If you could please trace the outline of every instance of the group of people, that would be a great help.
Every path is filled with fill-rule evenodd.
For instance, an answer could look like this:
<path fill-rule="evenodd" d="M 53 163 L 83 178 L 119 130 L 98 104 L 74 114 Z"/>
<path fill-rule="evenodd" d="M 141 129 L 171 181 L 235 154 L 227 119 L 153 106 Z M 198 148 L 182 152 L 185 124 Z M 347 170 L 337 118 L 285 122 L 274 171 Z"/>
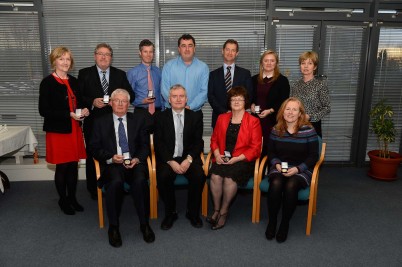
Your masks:
<path fill-rule="evenodd" d="M 39 112 L 44 118 L 43 129 L 46 133 L 46 161 L 56 165 L 55 180 L 61 210 L 70 216 L 85 209 L 76 200 L 79 159 L 86 159 L 86 172 L 87 188 L 92 198 L 97 199 L 96 187 L 104 188 L 109 225 L 108 236 L 110 246 L 119 247 L 123 244 L 118 226 L 124 193 L 124 185 L 128 183 L 140 223 L 140 229 L 146 243 L 155 241 L 155 235 L 149 224 L 149 196 L 147 158 L 150 154 L 149 134 L 154 133 L 157 187 L 165 209 L 160 229 L 169 230 L 178 218 L 174 187 L 175 178 L 179 173 L 188 179 L 188 198 L 185 216 L 195 228 L 203 227 L 200 212 L 202 190 L 206 180 L 200 156 L 204 151 L 202 106 L 208 100 L 213 110 L 212 119 L 213 132 L 211 139 L 212 164 L 209 172 L 211 193 L 214 206 L 212 214 L 206 218 L 212 229 L 217 230 L 225 227 L 230 206 L 237 192 L 238 185 L 245 184 L 253 172 L 255 161 L 263 155 L 268 155 L 270 187 L 268 194 L 269 221 L 266 232 L 266 238 L 284 242 L 287 237 L 290 219 L 296 207 L 298 190 L 309 186 L 312 169 L 318 158 L 318 138 L 321 134 L 321 119 L 330 112 L 329 93 L 325 83 L 316 79 L 314 75 L 318 65 L 318 55 L 314 52 L 304 52 L 298 61 L 303 78 L 290 86 L 287 78 L 280 73 L 278 55 L 270 49 L 261 55 L 259 73 L 251 78 L 250 71 L 236 65 L 235 61 L 239 53 L 239 43 L 231 38 L 222 46 L 223 66 L 211 72 L 206 64 L 195 57 L 196 43 L 192 35 L 184 34 L 178 40 L 179 56 L 167 62 L 161 70 L 152 64 L 155 50 L 154 44 L 148 40 L 141 41 L 139 45 L 141 64 L 125 72 L 112 66 L 113 50 L 107 43 L 99 43 L 94 50 L 95 65 L 79 70 L 78 79 L 68 74 L 75 64 L 72 53 L 67 47 L 57 47 L 49 54 L 53 72 L 42 80 L 40 87 Z M 93 158 L 99 161 L 101 166 L 101 178 L 96 180 Z M 282 206 L 282 219 L 277 231 L 277 215 Z M 131 103 L 135 107 L 134 112 L 127 112 Z M 284 169 L 281 163 L 287 163 L 288 167 Z"/>

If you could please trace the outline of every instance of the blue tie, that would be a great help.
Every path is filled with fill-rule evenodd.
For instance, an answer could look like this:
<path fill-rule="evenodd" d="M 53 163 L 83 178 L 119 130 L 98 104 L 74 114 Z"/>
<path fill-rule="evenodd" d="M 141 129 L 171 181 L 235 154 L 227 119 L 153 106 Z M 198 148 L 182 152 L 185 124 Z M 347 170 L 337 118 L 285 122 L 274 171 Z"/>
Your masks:
<path fill-rule="evenodd" d="M 124 125 L 122 122 L 123 118 L 118 118 L 119 122 L 118 133 L 119 141 L 119 145 L 121 148 L 123 153 L 129 152 L 129 148 L 127 139 L 125 131 Z"/>

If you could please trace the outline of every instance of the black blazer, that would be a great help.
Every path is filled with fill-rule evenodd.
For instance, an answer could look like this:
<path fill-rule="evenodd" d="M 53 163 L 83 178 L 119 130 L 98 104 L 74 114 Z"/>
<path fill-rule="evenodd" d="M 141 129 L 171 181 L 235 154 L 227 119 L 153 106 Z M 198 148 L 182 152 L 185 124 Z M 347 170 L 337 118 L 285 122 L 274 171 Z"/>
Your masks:
<path fill-rule="evenodd" d="M 155 120 L 154 140 L 156 160 L 162 162 L 166 162 L 173 159 L 175 144 L 175 132 L 172 109 L 169 108 L 157 114 Z M 203 130 L 203 123 L 202 112 L 195 112 L 185 108 L 184 120 L 183 139 L 183 157 L 191 155 L 194 163 L 202 164 L 200 157 L 200 154 L 203 150 L 204 143 L 202 138 Z"/>
<path fill-rule="evenodd" d="M 44 118 L 43 131 L 59 133 L 71 133 L 72 127 L 68 99 L 67 86 L 58 82 L 51 73 L 41 81 L 39 99 L 39 106 L 38 106 L 40 115 Z M 83 108 L 80 93 L 78 89 L 78 84 L 77 79 L 70 75 L 68 75 L 69 79 L 69 84 L 77 100 L 77 108 Z"/>
<path fill-rule="evenodd" d="M 94 119 L 95 118 L 107 113 L 113 113 L 110 105 L 100 109 L 95 107 L 92 109 L 93 100 L 96 98 L 102 98 L 104 94 L 101 84 L 101 82 L 96 65 L 93 66 L 89 67 L 79 70 L 78 78 L 79 86 L 82 97 L 83 104 L 90 110 L 90 115 L 85 119 L 84 126 L 84 130 L 86 134 L 86 139 L 90 134 L 90 130 L 92 127 Z M 134 100 L 135 96 L 130 84 L 129 83 L 125 72 L 121 70 L 111 66 L 110 65 L 109 87 L 108 92 L 109 96 L 115 89 L 120 88 L 125 89 L 129 92 L 130 96 L 130 103 Z"/>
<path fill-rule="evenodd" d="M 271 123 L 276 124 L 276 117 L 280 107 L 285 100 L 289 97 L 290 91 L 290 87 L 288 79 L 281 74 L 278 78 L 274 83 L 271 88 L 266 99 L 268 108 L 274 108 L 274 113 L 268 117 L 274 121 Z M 253 87 L 253 96 L 251 103 L 256 103 L 257 97 L 258 74 L 252 77 Z"/>
<path fill-rule="evenodd" d="M 95 119 L 91 139 L 88 145 L 88 148 L 91 154 L 102 164 L 106 164 L 106 160 L 112 158 L 117 152 L 117 147 L 115 131 L 112 113 L 101 116 Z M 150 151 L 148 125 L 147 121 L 150 115 L 146 112 L 136 110 L 134 113 L 127 113 L 127 133 L 130 153 L 133 158 L 138 158 L 140 162 L 145 163 Z"/>
<path fill-rule="evenodd" d="M 214 129 L 218 115 L 228 112 L 227 101 L 227 94 L 225 86 L 223 65 L 222 67 L 210 72 L 208 86 L 208 100 L 213 110 L 212 117 L 212 126 Z M 235 65 L 235 67 L 232 87 L 239 86 L 244 86 L 248 91 L 250 101 L 253 97 L 253 91 L 250 71 Z"/>

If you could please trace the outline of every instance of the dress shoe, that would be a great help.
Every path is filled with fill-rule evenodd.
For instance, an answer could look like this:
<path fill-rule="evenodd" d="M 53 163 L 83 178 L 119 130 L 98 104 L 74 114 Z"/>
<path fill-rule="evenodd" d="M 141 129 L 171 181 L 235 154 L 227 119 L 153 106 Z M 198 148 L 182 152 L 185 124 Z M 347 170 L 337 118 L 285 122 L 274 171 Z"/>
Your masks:
<path fill-rule="evenodd" d="M 276 235 L 276 239 L 278 243 L 282 243 L 286 241 L 288 233 L 289 227 L 289 226 L 290 225 L 281 223 L 279 227 L 278 231 Z"/>
<path fill-rule="evenodd" d="M 74 210 L 80 212 L 84 211 L 84 210 L 83 206 L 79 204 L 75 198 L 74 199 L 70 199 L 70 201 L 69 201 L 71 206 L 72 206 Z"/>
<path fill-rule="evenodd" d="M 146 243 L 150 243 L 154 242 L 155 238 L 155 235 L 149 224 L 141 224 L 140 229 L 143 235 L 143 238 Z"/>
<path fill-rule="evenodd" d="M 203 225 L 202 221 L 199 216 L 190 216 L 190 215 L 187 211 L 186 216 L 186 218 L 190 221 L 191 225 L 196 228 L 201 228 Z"/>
<path fill-rule="evenodd" d="M 59 199 L 58 203 L 59 205 L 59 206 L 63 212 L 67 215 L 74 215 L 75 213 L 74 209 L 70 206 L 70 204 L 67 199 Z"/>
<path fill-rule="evenodd" d="M 168 230 L 173 226 L 174 220 L 175 222 L 178 218 L 178 216 L 176 212 L 172 213 L 171 213 L 165 216 L 164 220 L 162 221 L 161 228 L 163 230 Z"/>
<path fill-rule="evenodd" d="M 216 219 L 218 218 L 220 210 L 214 210 L 214 212 L 212 216 L 210 216 L 206 217 L 206 222 L 207 222 L 212 225 L 216 224 Z M 217 215 L 215 219 L 213 219 L 213 217 L 215 214 L 216 212 L 217 214 Z"/>
<path fill-rule="evenodd" d="M 98 199 L 97 194 L 96 192 L 90 192 L 90 196 L 92 200 L 97 200 Z"/>
<path fill-rule="evenodd" d="M 109 228 L 108 233 L 109 240 L 109 244 L 114 247 L 121 247 L 122 245 L 122 241 L 120 233 L 118 229 L 119 228 L 111 227 L 113 228 Z"/>
<path fill-rule="evenodd" d="M 211 226 L 212 231 L 213 230 L 217 230 L 221 229 L 225 226 L 228 214 L 229 213 L 224 213 L 226 214 L 219 214 L 215 224 Z M 221 218 L 224 218 L 224 222 L 223 223 L 219 223 L 221 220 Z"/>
<path fill-rule="evenodd" d="M 270 221 L 267 227 L 265 233 L 265 237 L 266 235 L 267 240 L 271 240 L 275 237 L 276 231 L 276 222 L 272 222 Z"/>

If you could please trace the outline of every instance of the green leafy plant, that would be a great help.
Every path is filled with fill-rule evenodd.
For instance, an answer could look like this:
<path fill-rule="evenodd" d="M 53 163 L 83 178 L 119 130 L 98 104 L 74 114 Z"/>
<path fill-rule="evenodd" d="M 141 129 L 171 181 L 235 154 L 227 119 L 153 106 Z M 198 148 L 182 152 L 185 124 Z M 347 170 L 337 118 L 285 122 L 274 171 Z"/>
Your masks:
<path fill-rule="evenodd" d="M 376 134 L 380 152 L 379 157 L 386 158 L 390 158 L 389 143 L 395 142 L 396 131 L 395 126 L 393 120 L 393 114 L 394 114 L 392 106 L 386 104 L 386 99 L 381 99 L 371 110 L 369 114 L 371 121 L 371 126 L 370 130 Z"/>

